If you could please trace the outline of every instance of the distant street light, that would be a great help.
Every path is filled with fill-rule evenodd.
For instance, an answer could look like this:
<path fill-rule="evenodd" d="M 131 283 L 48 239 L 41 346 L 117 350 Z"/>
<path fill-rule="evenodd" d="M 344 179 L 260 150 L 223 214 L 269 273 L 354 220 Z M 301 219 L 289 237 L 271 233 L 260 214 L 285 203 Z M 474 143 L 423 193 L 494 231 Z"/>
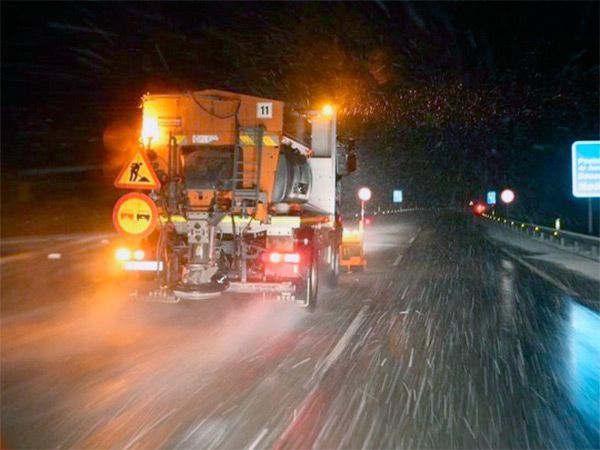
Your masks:
<path fill-rule="evenodd" d="M 364 227 L 364 210 L 365 202 L 370 200 L 372 194 L 371 190 L 367 187 L 361 187 L 358 191 L 358 197 L 361 201 L 361 217 L 360 221 L 359 226 L 360 231 L 362 231 Z"/>

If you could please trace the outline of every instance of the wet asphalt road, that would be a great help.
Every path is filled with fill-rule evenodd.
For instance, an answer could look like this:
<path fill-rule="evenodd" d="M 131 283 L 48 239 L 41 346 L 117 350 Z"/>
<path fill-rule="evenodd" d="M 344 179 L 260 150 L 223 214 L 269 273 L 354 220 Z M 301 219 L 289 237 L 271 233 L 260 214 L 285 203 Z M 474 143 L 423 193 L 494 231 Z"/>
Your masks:
<path fill-rule="evenodd" d="M 202 302 L 171 304 L 138 303 L 127 299 L 128 288 L 114 277 L 109 246 L 92 240 L 60 249 L 61 260 L 47 260 L 48 248 L 32 256 L 2 260 L 2 349 L 1 372 L 2 444 L 9 448 L 419 448 L 600 448 L 600 315 L 588 302 L 598 300 L 596 287 L 579 289 L 587 302 L 577 301 L 502 253 L 482 235 L 469 216 L 423 213 L 398 215 L 374 225 L 367 234 L 368 271 L 343 275 L 337 290 L 321 287 L 319 308 L 312 314 L 290 305 L 231 295 Z"/>

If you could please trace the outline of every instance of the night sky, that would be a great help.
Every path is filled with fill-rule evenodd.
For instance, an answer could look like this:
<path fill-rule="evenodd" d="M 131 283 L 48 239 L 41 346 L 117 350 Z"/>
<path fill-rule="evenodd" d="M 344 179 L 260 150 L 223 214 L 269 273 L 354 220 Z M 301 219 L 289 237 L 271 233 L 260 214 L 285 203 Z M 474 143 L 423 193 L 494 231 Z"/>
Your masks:
<path fill-rule="evenodd" d="M 2 3 L 2 164 L 5 174 L 33 167 L 62 166 L 108 162 L 111 156 L 104 143 L 107 130 L 132 128 L 139 119 L 138 101 L 143 93 L 174 89 L 220 88 L 280 99 L 299 107 L 331 100 L 339 106 L 342 138 L 357 137 L 360 170 L 348 183 L 347 196 L 360 184 L 371 185 L 380 204 L 390 202 L 392 188 L 403 188 L 407 204 L 430 206 L 462 205 L 471 198 L 483 197 L 485 189 L 511 186 L 519 193 L 515 213 L 532 220 L 566 213 L 585 222 L 585 202 L 572 200 L 570 185 L 570 145 L 574 140 L 599 139 L 599 2 L 465 3 L 461 2 L 255 3 Z"/>

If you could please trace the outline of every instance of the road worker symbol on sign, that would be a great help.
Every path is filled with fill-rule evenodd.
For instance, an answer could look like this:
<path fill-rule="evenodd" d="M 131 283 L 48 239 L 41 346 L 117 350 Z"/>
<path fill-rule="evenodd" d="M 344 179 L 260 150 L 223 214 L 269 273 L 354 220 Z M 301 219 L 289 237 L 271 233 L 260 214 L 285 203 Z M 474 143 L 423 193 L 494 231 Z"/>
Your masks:
<path fill-rule="evenodd" d="M 129 193 L 120 198 L 115 205 L 113 211 L 113 223 L 117 231 L 125 236 L 142 238 L 147 236 L 153 232 L 157 225 L 158 215 L 157 207 L 151 198 L 142 193 Z"/>
<path fill-rule="evenodd" d="M 145 153 L 142 149 L 138 149 L 134 156 L 122 170 L 115 181 L 115 187 L 129 189 L 147 189 L 152 190 L 160 188 L 160 182 L 156 174 Z"/>

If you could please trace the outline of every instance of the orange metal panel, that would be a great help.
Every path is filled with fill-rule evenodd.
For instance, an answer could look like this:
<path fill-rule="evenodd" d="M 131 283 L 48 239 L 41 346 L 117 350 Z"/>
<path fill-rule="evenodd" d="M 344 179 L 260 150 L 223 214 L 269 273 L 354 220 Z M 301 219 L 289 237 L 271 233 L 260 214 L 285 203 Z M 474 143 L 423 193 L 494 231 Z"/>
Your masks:
<path fill-rule="evenodd" d="M 236 125 L 235 116 L 237 112 L 240 127 L 256 127 L 263 124 L 267 133 L 274 133 L 281 135 L 283 127 L 283 112 L 284 104 L 280 101 L 217 90 L 206 90 L 179 94 L 157 95 L 149 95 L 144 98 L 144 117 L 154 117 L 161 125 L 163 135 L 159 142 L 153 142 L 153 147 L 167 145 L 167 137 L 170 130 L 175 135 L 179 137 L 178 141 L 188 144 L 199 143 L 200 136 L 205 136 L 208 141 L 210 135 L 217 138 L 211 142 L 204 142 L 213 145 L 233 145 L 236 141 Z M 271 118 L 258 118 L 258 103 L 270 105 L 272 109 L 270 112 Z"/>
<path fill-rule="evenodd" d="M 284 103 L 276 100 L 218 90 L 207 90 L 172 94 L 148 95 L 143 98 L 143 121 L 153 126 L 147 129 L 158 130 L 151 140 L 151 148 L 157 152 L 161 158 L 161 168 L 166 171 L 165 163 L 168 159 L 168 143 L 169 135 L 175 136 L 179 145 L 205 145 L 230 147 L 237 142 L 237 126 L 241 128 L 253 128 L 263 125 L 266 134 L 276 135 L 281 143 L 283 124 Z M 267 194 L 267 200 L 271 200 L 279 154 L 279 146 L 271 146 L 263 145 L 261 172 L 259 176 L 259 189 Z M 254 173 L 257 169 L 256 146 L 249 145 L 243 148 L 244 173 L 243 182 L 244 188 L 252 188 Z M 208 192 L 192 192 L 188 195 L 190 203 L 193 207 L 207 207 L 212 197 Z"/>

